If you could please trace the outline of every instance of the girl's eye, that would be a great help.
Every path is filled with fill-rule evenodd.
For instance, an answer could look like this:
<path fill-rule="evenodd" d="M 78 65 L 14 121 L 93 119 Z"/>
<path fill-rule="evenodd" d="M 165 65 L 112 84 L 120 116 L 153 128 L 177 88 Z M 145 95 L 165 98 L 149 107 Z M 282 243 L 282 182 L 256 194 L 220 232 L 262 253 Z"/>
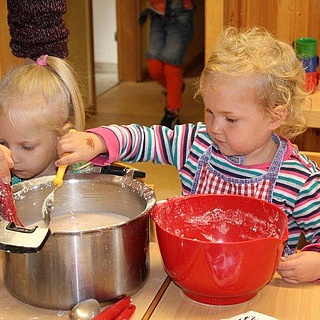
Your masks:
<path fill-rule="evenodd" d="M 22 146 L 22 150 L 23 149 L 27 151 L 33 151 L 34 149 L 34 147 L 24 146 Z"/>
<path fill-rule="evenodd" d="M 207 112 L 205 113 L 212 114 L 214 113 L 209 109 L 204 110 Z"/>
<path fill-rule="evenodd" d="M 4 140 L 0 140 L 0 144 L 8 148 L 9 148 L 9 144 L 5 141 Z"/>
<path fill-rule="evenodd" d="M 236 122 L 238 120 L 230 118 L 226 118 L 226 121 L 232 123 Z"/>

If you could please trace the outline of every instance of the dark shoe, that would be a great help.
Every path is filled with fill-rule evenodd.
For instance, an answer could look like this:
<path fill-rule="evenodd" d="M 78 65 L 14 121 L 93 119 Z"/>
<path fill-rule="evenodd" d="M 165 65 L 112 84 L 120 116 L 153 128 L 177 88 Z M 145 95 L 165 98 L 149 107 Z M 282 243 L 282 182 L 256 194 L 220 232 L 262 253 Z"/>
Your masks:
<path fill-rule="evenodd" d="M 185 90 L 186 85 L 184 81 L 183 82 L 181 92 L 182 94 Z M 167 94 L 167 90 L 163 89 L 165 90 L 162 90 L 162 94 L 166 96 Z"/>
<path fill-rule="evenodd" d="M 171 129 L 173 129 L 175 125 L 179 125 L 180 123 L 180 121 L 177 114 L 173 112 L 168 111 L 170 110 L 165 109 L 165 114 L 160 123 L 160 125 L 166 126 L 167 127 Z"/>

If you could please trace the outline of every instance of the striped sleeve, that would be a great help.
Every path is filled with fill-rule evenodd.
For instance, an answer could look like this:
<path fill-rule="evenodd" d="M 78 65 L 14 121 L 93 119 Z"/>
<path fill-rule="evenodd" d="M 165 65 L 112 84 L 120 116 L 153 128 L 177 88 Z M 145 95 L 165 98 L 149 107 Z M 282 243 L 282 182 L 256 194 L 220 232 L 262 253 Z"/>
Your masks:
<path fill-rule="evenodd" d="M 174 130 L 159 125 L 155 125 L 151 127 L 146 127 L 138 124 L 122 125 L 124 126 L 114 125 L 108 126 L 108 129 L 112 131 L 117 138 L 119 145 L 119 160 L 131 163 L 138 162 L 150 162 L 174 165 L 178 170 L 183 167 L 188 157 L 189 153 L 197 132 L 202 125 L 201 123 L 196 125 L 192 124 L 187 124 L 176 126 Z"/>
<path fill-rule="evenodd" d="M 300 190 L 295 206 L 294 213 L 294 217 L 299 227 L 305 231 L 305 236 L 308 242 L 313 243 L 320 243 L 320 187 L 319 189 L 320 181 L 320 173 L 318 172 L 311 175 L 306 181 Z"/>
<path fill-rule="evenodd" d="M 301 233 L 303 233 L 309 243 L 320 243 L 320 173 L 317 167 L 308 160 L 299 157 L 284 162 L 281 168 L 276 184 L 273 196 L 273 202 L 286 212 L 288 219 L 289 236 L 288 245 L 293 249 L 298 241 Z"/>

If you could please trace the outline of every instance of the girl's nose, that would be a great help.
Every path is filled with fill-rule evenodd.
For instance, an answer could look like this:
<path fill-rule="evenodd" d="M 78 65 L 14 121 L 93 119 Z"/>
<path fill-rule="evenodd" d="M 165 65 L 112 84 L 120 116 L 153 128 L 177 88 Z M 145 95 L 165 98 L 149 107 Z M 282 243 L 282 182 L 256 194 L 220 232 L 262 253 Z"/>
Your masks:
<path fill-rule="evenodd" d="M 218 134 L 221 132 L 221 128 L 218 121 L 215 119 L 211 121 L 210 128 L 211 133 Z"/>
<path fill-rule="evenodd" d="M 12 150 L 12 157 L 14 164 L 16 164 L 20 162 L 20 158 L 17 153 Z"/>

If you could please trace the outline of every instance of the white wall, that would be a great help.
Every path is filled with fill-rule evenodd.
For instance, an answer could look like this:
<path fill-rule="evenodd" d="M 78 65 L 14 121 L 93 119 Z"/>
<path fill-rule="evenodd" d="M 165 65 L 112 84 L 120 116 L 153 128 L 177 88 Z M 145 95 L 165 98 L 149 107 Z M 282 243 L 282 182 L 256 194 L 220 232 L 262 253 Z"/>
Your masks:
<path fill-rule="evenodd" d="M 93 20 L 94 49 L 94 54 L 95 66 L 97 71 L 104 72 L 112 72 L 113 68 L 116 73 L 117 65 L 117 43 L 115 39 L 116 29 L 116 0 L 92 0 Z"/>

